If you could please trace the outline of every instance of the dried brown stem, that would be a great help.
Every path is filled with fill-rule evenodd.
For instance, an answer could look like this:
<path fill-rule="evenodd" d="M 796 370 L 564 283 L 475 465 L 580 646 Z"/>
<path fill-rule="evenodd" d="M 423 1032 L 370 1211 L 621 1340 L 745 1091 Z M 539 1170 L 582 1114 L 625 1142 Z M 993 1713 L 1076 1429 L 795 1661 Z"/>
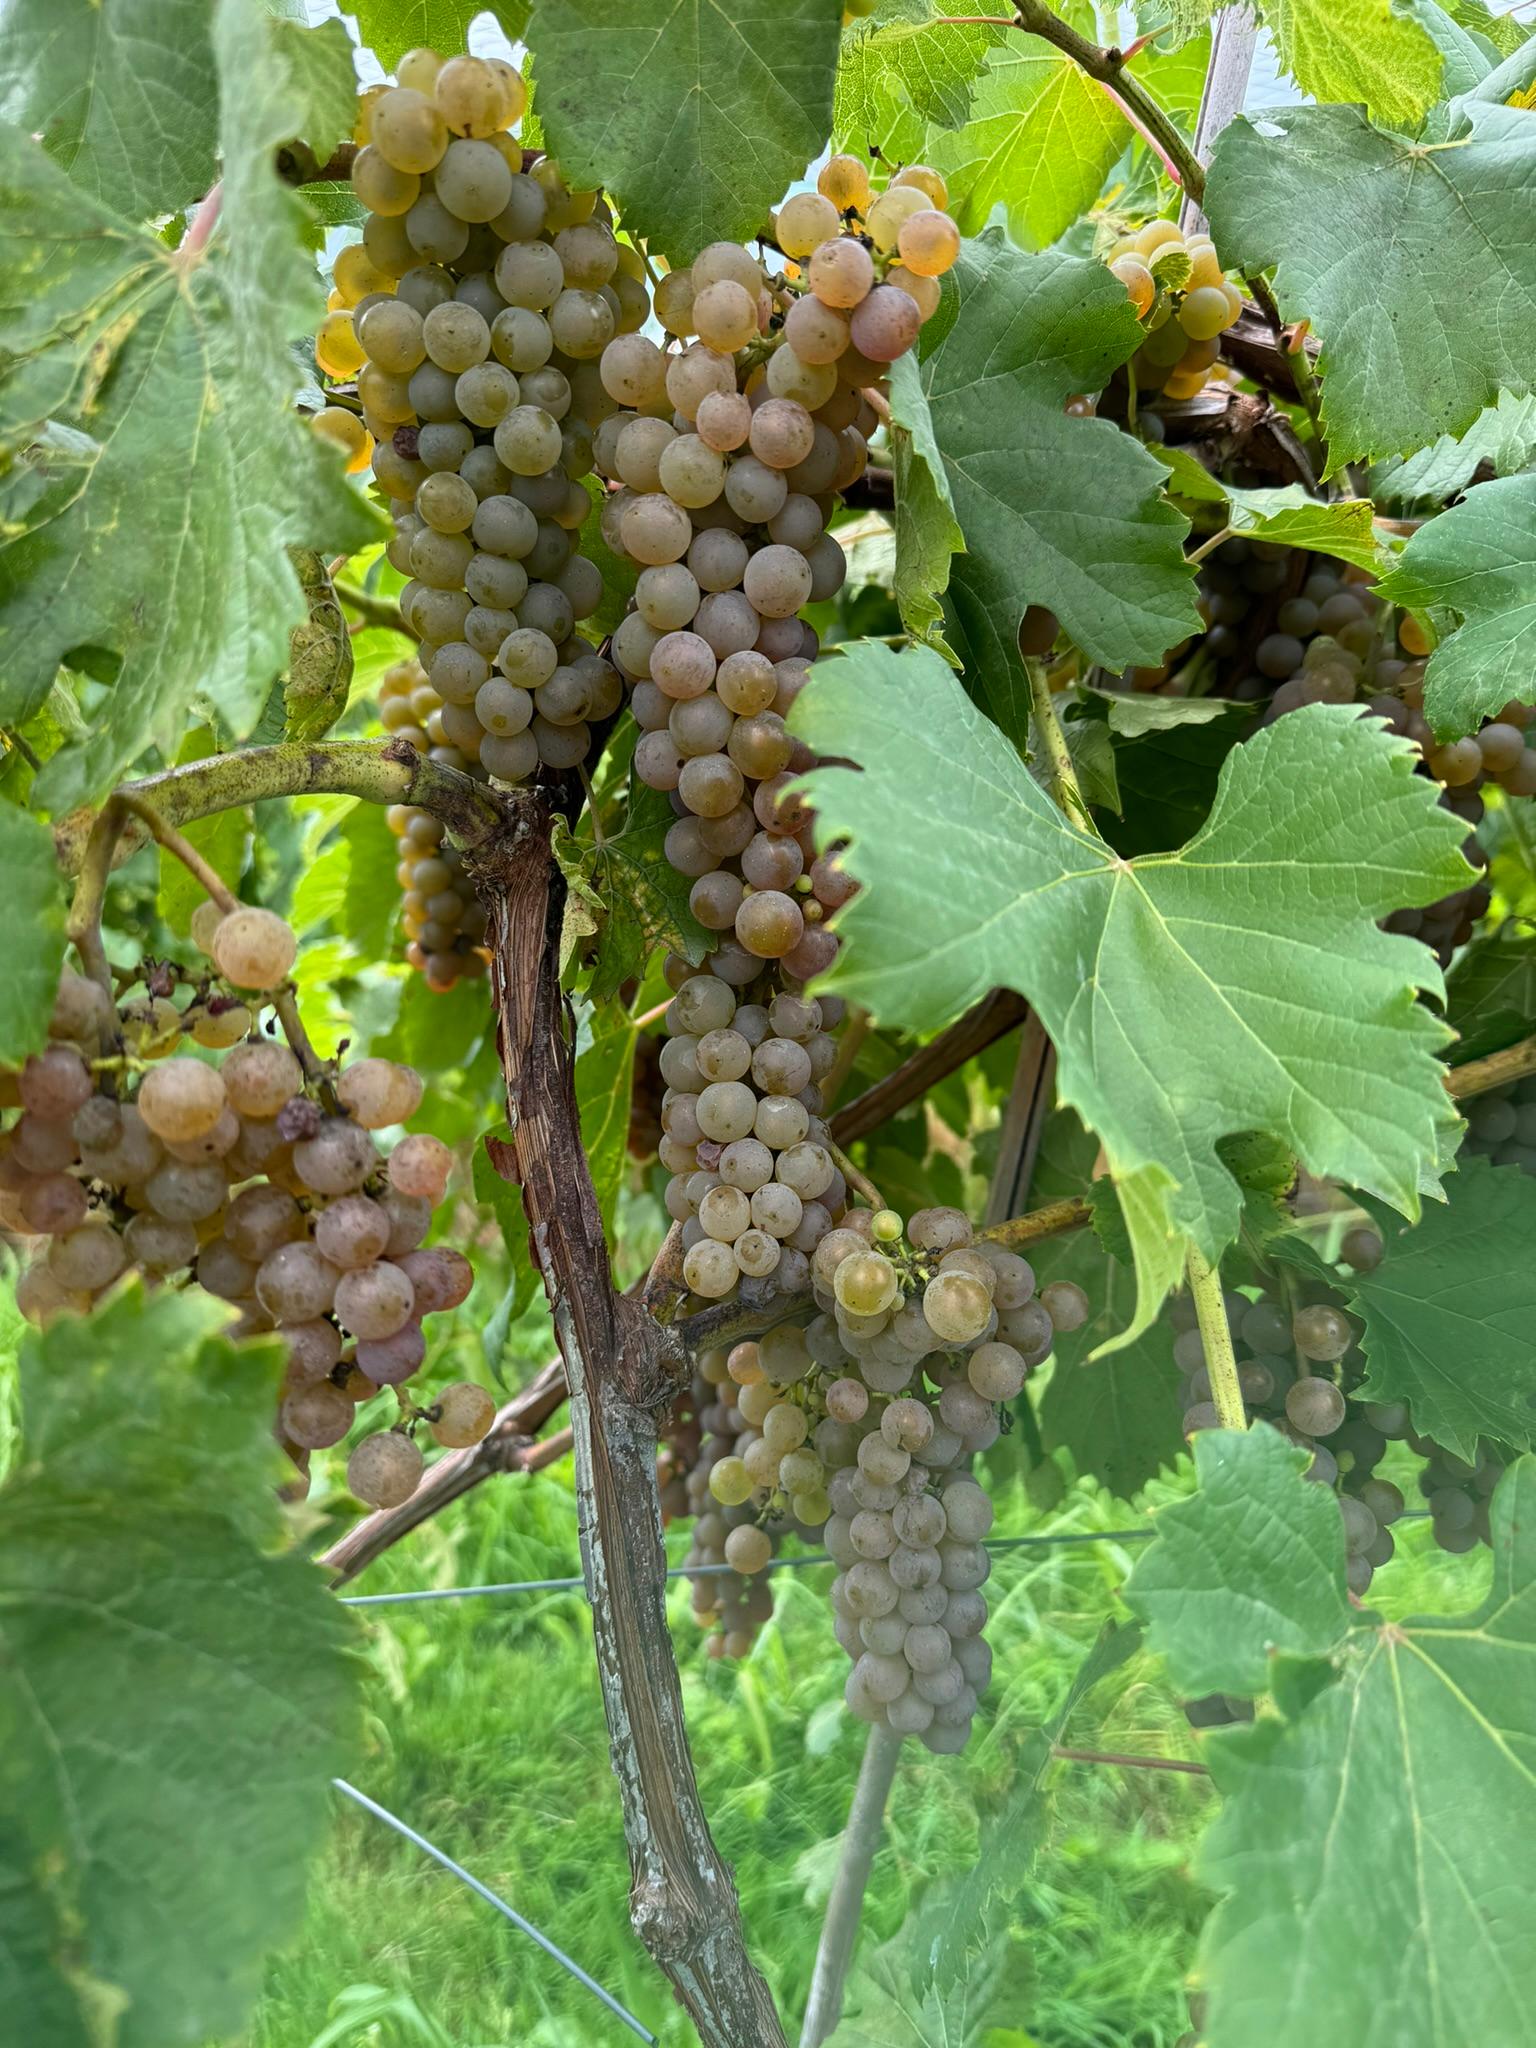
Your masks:
<path fill-rule="evenodd" d="M 1207 1767 L 1197 1762 L 1181 1759 L 1065 1747 L 1053 1744 L 1051 1755 L 1058 1760 L 1171 1772 L 1196 1776 L 1210 1776 Z"/>
<path fill-rule="evenodd" d="M 487 1143 L 496 1170 L 521 1186 L 533 1257 L 546 1287 L 569 1387 L 586 1587 L 591 1605 L 599 1674 L 631 1861 L 631 1916 L 637 1931 L 688 2012 L 706 2048 L 783 2048 L 783 2034 L 766 1987 L 747 1955 L 733 1881 L 711 1838 L 694 1776 L 665 1604 L 666 1568 L 655 1476 L 655 1412 L 668 1393 L 675 1362 L 662 1329 L 612 1287 L 602 1222 L 580 1136 L 574 1086 L 574 1039 L 558 981 L 564 886 L 549 853 L 550 811 L 538 799 L 516 829 L 480 849 L 471 865 L 490 919 L 487 933 L 511 1140 Z"/>

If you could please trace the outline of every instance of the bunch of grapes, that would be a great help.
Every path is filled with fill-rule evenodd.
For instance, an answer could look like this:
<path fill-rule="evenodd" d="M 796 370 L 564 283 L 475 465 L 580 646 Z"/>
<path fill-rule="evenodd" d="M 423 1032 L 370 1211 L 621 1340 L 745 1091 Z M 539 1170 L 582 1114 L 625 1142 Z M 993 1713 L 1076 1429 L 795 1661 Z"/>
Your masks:
<path fill-rule="evenodd" d="M 200 905 L 192 933 L 211 965 L 197 976 L 152 964 L 145 996 L 117 1003 L 93 980 L 64 969 L 45 1049 L 3 1080 L 4 1098 L 20 1112 L 0 1138 L 0 1223 L 31 1243 L 17 1304 L 35 1324 L 87 1309 L 130 1268 L 152 1285 L 195 1285 L 238 1310 L 235 1335 L 275 1331 L 286 1341 L 287 1365 L 277 1424 L 279 1439 L 302 1470 L 310 1451 L 340 1443 L 361 1404 L 412 1379 L 425 1359 L 424 1317 L 462 1303 L 473 1280 L 468 1261 L 450 1247 L 423 1247 L 452 1162 L 447 1147 L 428 1133 L 405 1134 L 384 1157 L 373 1134 L 406 1123 L 422 1100 L 421 1076 L 387 1059 L 367 1058 L 310 1079 L 289 1046 L 259 1034 L 260 1012 L 291 971 L 297 943 L 285 920 L 259 907 Z M 495 1406 L 482 1388 L 461 1382 L 417 1409 L 397 1390 L 400 1422 L 360 1440 L 347 1467 L 351 1490 L 370 1505 L 393 1505 L 413 1492 L 423 1464 L 412 1430 L 425 1419 L 440 1444 L 472 1444 L 489 1428 Z"/>
<path fill-rule="evenodd" d="M 489 965 L 483 942 L 487 920 L 458 849 L 448 842 L 441 819 L 419 807 L 393 804 L 386 813 L 388 828 L 400 843 L 396 877 L 403 892 L 402 913 L 407 963 L 423 973 L 429 988 L 443 993 L 462 978 L 479 978 Z M 421 755 L 446 744 L 442 721 L 443 703 L 415 658 L 393 665 L 379 682 L 379 720 L 394 737 L 408 741 Z M 484 773 L 475 762 L 466 762 L 466 772 L 478 777 Z"/>
<path fill-rule="evenodd" d="M 1122 283 L 1147 333 L 1132 362 L 1137 386 L 1143 392 L 1160 391 L 1173 400 L 1191 400 L 1204 388 L 1219 359 L 1219 336 L 1235 323 L 1244 307 L 1241 291 L 1227 280 L 1209 234 L 1185 236 L 1173 221 L 1156 220 L 1114 242 L 1107 251 L 1108 267 Z"/>
<path fill-rule="evenodd" d="M 326 316 L 315 345 L 319 368 L 334 378 L 356 377 L 364 424 L 375 443 L 371 467 L 396 521 L 387 556 L 407 578 L 399 606 L 438 704 L 422 722 L 432 757 L 512 783 L 580 766 L 592 747 L 592 729 L 620 708 L 620 677 L 576 628 L 600 606 L 602 574 L 578 549 L 595 428 L 615 408 L 597 372 L 597 359 L 614 336 L 638 330 L 649 312 L 639 253 L 618 242 L 596 193 L 571 193 L 548 157 L 525 169 L 523 149 L 509 132 L 525 110 L 524 82 L 508 64 L 417 49 L 400 62 L 397 86 L 372 91 L 363 102 L 352 188 L 369 213 L 361 242 L 339 252 L 334 272 L 339 305 Z"/>
<path fill-rule="evenodd" d="M 1462 1150 L 1489 1158 L 1497 1165 L 1514 1165 L 1529 1173 L 1536 1172 L 1536 1075 L 1490 1090 L 1476 1097 L 1467 1106 L 1468 1131 Z"/>
<path fill-rule="evenodd" d="M 854 1662 L 845 1696 L 856 1715 L 919 1736 L 936 1752 L 962 1748 L 991 1664 L 980 1634 L 988 1610 L 980 1589 L 991 1567 L 981 1540 L 992 1525 L 992 1503 L 963 1467 L 998 1439 L 1003 1405 L 1019 1396 L 1029 1372 L 1051 1348 L 1055 1328 L 1078 1327 L 1088 1310 L 1080 1289 L 1061 1282 L 1036 1299 L 1032 1268 L 1015 1254 L 974 1236 L 967 1218 L 953 1209 L 931 1209 L 903 1223 L 892 1211 L 854 1210 L 819 1242 L 812 1264 L 817 1313 L 806 1325 L 790 1321 L 703 1363 L 712 1400 L 700 1418 L 712 1431 L 698 1463 L 715 1507 L 701 1518 L 696 1560 L 720 1559 L 734 1568 L 723 1594 L 700 1589 L 701 1611 L 727 1602 L 725 1654 L 749 1647 L 751 1624 L 766 1617 L 742 1583 L 765 1570 L 784 1531 L 821 1536 L 840 1570 L 832 1589 L 837 1637 Z M 690 1478 L 690 1503 L 702 1491 Z"/>

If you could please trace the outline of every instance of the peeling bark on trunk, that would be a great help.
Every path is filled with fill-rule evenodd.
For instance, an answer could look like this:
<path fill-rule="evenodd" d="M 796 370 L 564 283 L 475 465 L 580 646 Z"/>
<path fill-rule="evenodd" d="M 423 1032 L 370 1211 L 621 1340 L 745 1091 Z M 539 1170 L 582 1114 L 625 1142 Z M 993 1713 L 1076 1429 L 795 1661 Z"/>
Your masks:
<path fill-rule="evenodd" d="M 572 1032 L 557 973 L 565 891 L 548 851 L 550 810 L 530 805 L 511 832 L 475 853 L 473 869 L 491 920 L 487 934 L 511 1138 L 488 1147 L 498 1172 L 521 1185 L 533 1259 L 545 1285 L 569 1387 L 582 1548 L 613 1767 L 619 1784 L 632 1873 L 631 1915 L 638 1934 L 672 1984 L 707 2048 L 784 2048 L 783 2033 L 766 1986 L 746 1953 L 733 1877 L 713 1844 L 696 1784 L 665 1607 L 666 1567 L 655 1478 L 656 1414 L 675 1386 L 675 1349 L 649 1314 L 613 1289 L 602 1223 L 581 1142 L 574 1087 Z"/>

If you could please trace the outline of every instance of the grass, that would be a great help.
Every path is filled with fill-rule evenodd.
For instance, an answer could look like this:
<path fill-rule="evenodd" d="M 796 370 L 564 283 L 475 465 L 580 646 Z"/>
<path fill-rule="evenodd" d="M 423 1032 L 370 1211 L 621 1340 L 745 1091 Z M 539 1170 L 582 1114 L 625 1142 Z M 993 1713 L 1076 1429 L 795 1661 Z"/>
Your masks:
<path fill-rule="evenodd" d="M 670 2048 L 690 2048 L 696 2037 L 628 1927 L 627 1866 L 583 1599 L 559 1592 L 363 1611 L 372 1669 L 353 1781 L 470 1868 L 567 1950 Z M 941 2019 L 949 2048 L 1173 2048 L 1188 2027 L 1183 1989 L 1207 1903 L 1190 1861 L 1214 1797 L 1202 1777 L 1063 1763 L 1053 1772 L 1054 1811 L 1042 1852 L 1009 1907 L 965 2008 Z M 307 1922 L 293 1946 L 272 1961 L 247 2048 L 600 2048 L 634 2038 L 603 2007 L 476 1897 L 365 1813 L 339 1800 L 330 1847 L 313 1875 Z M 678 1584 L 672 1611 L 699 1783 L 721 1849 L 736 1871 L 750 1943 L 794 2038 L 860 1751 L 860 1732 L 839 1705 L 845 1662 L 830 1638 L 825 1566 L 777 1575 L 777 1617 L 738 1667 L 707 1661 Z M 932 1758 L 914 1744 L 900 1771 L 867 1902 L 863 1953 L 893 1938 L 927 1885 L 973 1860 L 979 1819 L 1007 1795 L 1026 1735 L 1054 1708 L 1130 1568 L 1136 1545 L 1108 1541 L 1000 1556 L 991 1585 L 996 1673 L 976 1740 L 961 1759 Z M 487 1486 L 370 1570 L 369 1592 L 552 1576 L 571 1571 L 579 1550 L 569 1481 L 555 1473 Z M 1082 1747 L 1194 1757 L 1195 1742 L 1154 1661 L 1137 1657 L 1086 1700 L 1067 1737 Z M 1386 1612 L 1453 1611 L 1476 1600 L 1487 1559 L 1446 1559 L 1417 1524 L 1372 1593 Z M 1127 1527 L 1138 1517 L 1082 1486 L 1050 1518 L 1052 1528 L 1088 1531 Z M 1020 1493 L 1005 1500 L 998 1527 L 1028 1530 L 1034 1517 Z M 936 2038 L 914 2022 L 913 2043 Z"/>

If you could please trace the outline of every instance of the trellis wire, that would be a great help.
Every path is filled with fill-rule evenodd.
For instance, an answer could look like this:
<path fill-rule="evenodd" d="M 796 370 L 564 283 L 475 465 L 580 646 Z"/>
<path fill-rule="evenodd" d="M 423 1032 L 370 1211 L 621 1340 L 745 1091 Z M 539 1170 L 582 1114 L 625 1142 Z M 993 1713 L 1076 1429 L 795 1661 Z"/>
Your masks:
<path fill-rule="evenodd" d="M 463 1587 L 437 1588 L 359 1596 L 338 1596 L 342 1604 L 378 1606 L 481 1596 L 584 1589 L 584 1581 L 581 1575 Z M 1149 1540 L 1155 1532 L 1145 1527 L 1136 1529 L 1077 1532 L 1052 1535 L 989 1539 L 983 1546 L 994 1553 L 1024 1548 L 1042 1548 L 1100 1542 Z M 765 1570 L 770 1571 L 805 1568 L 835 1562 L 826 1552 L 771 1559 Z M 736 1569 L 727 1563 L 672 1567 L 664 1575 L 669 1579 L 688 1578 L 731 1572 Z"/>
<path fill-rule="evenodd" d="M 655 2045 L 657 2037 L 579 1965 L 511 1905 L 409 1825 L 346 1781 L 333 1777 L 332 1786 L 400 1834 L 485 1900 L 569 1973 L 644 2042 Z"/>

